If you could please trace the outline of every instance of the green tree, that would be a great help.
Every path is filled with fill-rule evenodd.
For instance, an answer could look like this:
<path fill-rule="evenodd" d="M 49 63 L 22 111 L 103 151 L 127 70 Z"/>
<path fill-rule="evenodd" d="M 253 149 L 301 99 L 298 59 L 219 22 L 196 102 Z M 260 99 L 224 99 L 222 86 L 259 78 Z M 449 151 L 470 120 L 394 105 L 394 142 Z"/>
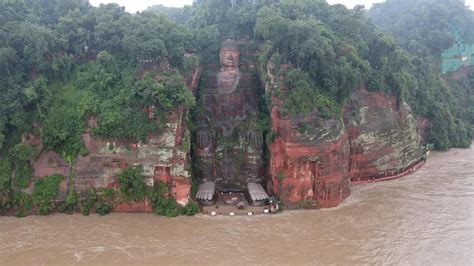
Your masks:
<path fill-rule="evenodd" d="M 135 200 L 143 200 L 146 195 L 146 187 L 144 182 L 143 173 L 143 169 L 140 167 L 131 167 L 125 170 L 120 173 L 118 178 L 119 188 L 120 192 L 128 199 Z"/>

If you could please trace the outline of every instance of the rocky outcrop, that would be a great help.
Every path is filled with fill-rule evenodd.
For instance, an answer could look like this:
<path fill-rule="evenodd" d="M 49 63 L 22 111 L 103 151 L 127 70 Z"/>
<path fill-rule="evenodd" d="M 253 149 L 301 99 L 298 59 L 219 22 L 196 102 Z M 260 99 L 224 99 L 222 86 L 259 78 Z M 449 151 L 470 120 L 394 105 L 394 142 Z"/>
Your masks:
<path fill-rule="evenodd" d="M 164 182 L 169 185 L 170 196 L 179 203 L 184 205 L 188 202 L 191 184 L 188 163 L 188 151 L 183 148 L 182 141 L 186 130 L 181 126 L 183 122 L 183 112 L 177 111 L 169 115 L 164 125 L 156 125 L 162 128 L 159 133 L 149 135 L 145 143 L 122 140 L 105 139 L 94 137 L 89 128 L 82 136 L 86 147 L 89 152 L 88 156 L 80 156 L 76 159 L 74 179 L 74 188 L 79 195 L 86 195 L 92 187 L 97 189 L 106 188 L 118 188 L 116 178 L 121 170 L 133 165 L 140 165 L 144 171 L 145 182 L 149 187 L 160 181 Z M 68 177 L 70 169 L 68 164 L 56 152 L 43 150 L 34 163 L 34 178 L 38 179 L 48 175 L 59 174 Z M 145 211 L 149 210 L 148 204 L 138 203 L 129 203 L 115 208 L 117 210 L 128 211 Z M 67 186 L 61 186 L 60 193 L 60 199 L 67 195 Z M 90 118 L 89 123 L 91 128 L 95 123 L 95 118 Z"/>
<path fill-rule="evenodd" d="M 270 163 L 271 187 L 273 193 L 279 196 L 283 203 L 293 205 L 306 200 L 316 200 L 321 207 L 333 207 L 337 205 L 350 195 L 350 187 L 348 170 L 350 150 L 343 123 L 337 119 L 323 119 L 316 113 L 290 119 L 282 119 L 278 112 L 278 108 L 274 107 L 271 114 L 273 129 L 276 135 L 275 140 L 269 146 L 271 157 Z"/>
<path fill-rule="evenodd" d="M 352 93 L 349 103 L 345 109 L 344 114 L 344 122 L 347 129 L 351 150 L 350 163 L 349 167 L 351 179 L 354 182 L 389 177 L 397 174 L 416 164 L 421 160 L 423 153 L 421 146 L 422 140 L 417 127 L 417 122 L 409 108 L 405 103 L 398 104 L 396 97 L 386 95 L 381 92 L 369 92 L 365 90 L 359 90 Z"/>
<path fill-rule="evenodd" d="M 88 151 L 88 156 L 78 156 L 73 168 L 57 153 L 43 149 L 41 138 L 31 134 L 25 137 L 23 141 L 35 146 L 38 155 L 33 163 L 34 179 L 40 179 L 46 176 L 57 174 L 68 177 L 72 169 L 74 173 L 74 188 L 80 197 L 86 197 L 91 189 L 118 188 L 117 177 L 120 172 L 128 167 L 140 165 L 143 169 L 144 181 L 148 186 L 152 186 L 158 182 L 165 182 L 168 186 L 169 196 L 182 205 L 187 204 L 190 198 L 191 184 L 190 164 L 189 160 L 190 138 L 185 119 L 187 111 L 182 108 L 177 108 L 168 114 L 164 121 L 149 116 L 156 124 L 159 129 L 156 133 L 149 134 L 145 142 L 136 142 L 129 140 L 106 139 L 95 137 L 92 133 L 92 128 L 98 123 L 94 117 L 88 118 L 88 130 L 81 136 Z M 147 200 L 139 202 L 127 202 L 119 203 L 114 206 L 114 211 L 133 212 L 151 212 L 152 208 Z M 148 72 L 160 73 L 158 71 L 166 71 L 169 66 L 165 64 L 155 65 L 149 63 L 142 64 L 137 73 L 137 78 Z M 196 68 L 190 72 L 190 77 L 186 77 L 187 86 L 192 92 L 196 89 L 200 68 Z M 58 201 L 64 201 L 68 192 L 67 178 L 60 185 Z"/>
<path fill-rule="evenodd" d="M 239 64 L 239 51 L 232 44 L 221 51 L 221 70 L 214 66 L 198 67 L 187 76 L 186 81 L 200 101 L 202 109 L 196 118 L 195 153 L 193 157 L 197 176 L 201 182 L 215 182 L 217 189 L 236 188 L 245 188 L 248 183 L 266 183 L 268 194 L 277 195 L 286 206 L 302 206 L 335 207 L 350 195 L 351 184 L 398 177 L 417 169 L 423 156 L 421 145 L 422 141 L 416 121 L 409 107 L 395 97 L 381 92 L 370 92 L 364 89 L 353 91 L 341 114 L 328 117 L 316 112 L 290 117 L 282 115 L 280 99 L 272 95 L 270 104 L 271 132 L 267 137 L 269 154 L 268 166 L 264 165 L 264 139 L 261 129 L 257 126 L 259 113 L 258 90 L 259 82 L 255 73 L 256 62 L 249 60 Z M 85 194 L 92 188 L 117 188 L 116 177 L 121 170 L 133 165 L 141 165 L 144 170 L 145 181 L 150 187 L 157 182 L 167 183 L 172 198 L 181 204 L 186 204 L 190 196 L 189 145 L 184 145 L 190 138 L 184 119 L 187 110 L 178 109 L 169 114 L 164 124 L 155 123 L 162 129 L 158 133 L 150 134 L 144 143 L 122 140 L 101 139 L 93 136 L 90 129 L 97 123 L 93 117 L 88 121 L 90 127 L 82 136 L 89 154 L 76 160 L 74 186 L 79 195 Z M 39 155 L 34 163 L 34 177 L 39 178 L 54 174 L 69 175 L 70 167 L 57 153 L 43 150 L 40 138 L 32 136 L 25 141 L 36 145 Z M 276 88 L 284 93 L 282 77 L 272 75 L 273 70 L 269 63 L 266 74 L 265 92 L 270 96 Z M 136 202 L 125 202 L 114 206 L 114 211 L 151 212 L 149 201 Z M 68 188 L 66 180 L 60 186 L 60 198 L 65 199 Z M 247 57 L 251 53 L 241 53 Z"/>
<path fill-rule="evenodd" d="M 369 92 L 363 88 L 353 92 L 344 108 L 341 117 L 323 118 L 318 112 L 290 117 L 282 117 L 280 110 L 280 99 L 272 97 L 272 127 L 275 138 L 269 146 L 270 159 L 268 188 L 272 194 L 279 196 L 284 204 L 297 206 L 303 202 L 312 201 L 317 202 L 319 207 L 334 207 L 350 195 L 351 182 L 369 181 L 397 177 L 409 172 L 413 166 L 417 167 L 422 158 L 421 138 L 417 128 L 417 122 L 406 103 L 398 103 L 397 98 L 380 92 Z M 271 65 L 268 66 L 266 90 L 269 95 L 281 81 L 281 77 L 273 77 Z"/>

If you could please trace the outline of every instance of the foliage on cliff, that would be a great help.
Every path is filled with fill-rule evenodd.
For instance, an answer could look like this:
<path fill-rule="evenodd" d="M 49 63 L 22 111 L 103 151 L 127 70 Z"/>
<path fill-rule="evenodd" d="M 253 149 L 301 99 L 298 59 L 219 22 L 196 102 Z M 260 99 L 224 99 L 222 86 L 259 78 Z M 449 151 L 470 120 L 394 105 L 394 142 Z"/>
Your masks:
<path fill-rule="evenodd" d="M 291 115 L 305 113 L 317 110 L 327 115 L 338 115 L 343 104 L 352 90 L 365 86 L 373 90 L 382 90 L 401 98 L 403 91 L 408 90 L 411 82 L 414 78 L 410 73 L 411 69 L 406 63 L 408 59 L 406 54 L 398 48 L 393 39 L 376 30 L 375 26 L 371 24 L 363 9 L 358 7 L 350 11 L 340 4 L 332 6 L 323 1 L 309 0 L 297 1 L 291 0 L 269 1 L 237 1 L 233 4 L 228 1 L 219 1 L 203 0 L 198 2 L 191 8 L 186 8 L 178 15 L 175 10 L 157 9 L 166 14 L 187 25 L 195 35 L 196 48 L 205 60 L 215 60 L 220 41 L 227 38 L 242 39 L 252 39 L 256 43 L 266 43 L 261 62 L 264 66 L 271 59 L 277 68 L 283 64 L 291 66 L 289 73 L 276 73 L 290 77 L 299 72 L 304 78 L 305 82 L 286 82 L 283 94 L 277 95 L 284 101 L 283 108 L 286 114 Z"/>
<path fill-rule="evenodd" d="M 393 1 L 375 6 L 370 13 L 377 24 L 397 37 L 397 41 L 414 56 L 407 56 L 391 38 L 378 32 L 360 7 L 350 10 L 340 5 L 329 6 L 325 1 L 308 0 L 252 1 L 236 1 L 233 6 L 229 1 L 203 0 L 183 9 L 174 9 L 155 7 L 146 12 L 131 15 L 117 5 L 111 4 L 96 8 L 81 0 L 56 1 L 10 1 L 1 3 L 0 56 L 1 77 L 0 118 L 0 145 L 4 145 L 15 133 L 31 131 L 32 121 L 40 122 L 41 134 L 47 147 L 64 155 L 85 153 L 80 134 L 86 129 L 85 119 L 90 116 L 98 116 L 98 126 L 93 130 L 96 135 L 107 137 L 143 139 L 152 128 L 141 108 L 147 105 L 156 105 L 156 111 L 163 113 L 178 105 L 193 106 L 192 96 L 184 90 L 179 73 L 171 72 L 170 77 L 158 82 L 149 77 L 143 81 L 135 81 L 134 72 L 139 63 L 168 61 L 176 69 L 184 69 L 186 65 L 185 51 L 194 51 L 201 55 L 204 62 L 216 62 L 220 42 L 225 38 L 248 39 L 267 42 L 267 59 L 278 54 L 279 62 L 291 65 L 305 77 L 306 82 L 294 84 L 290 82 L 286 84 L 288 96 L 284 109 L 293 114 L 322 109 L 320 105 L 341 106 L 352 90 L 364 86 L 374 90 L 383 90 L 400 97 L 405 96 L 417 114 L 434 118 L 447 108 L 446 114 L 454 124 L 442 124 L 434 127 L 432 138 L 439 148 L 466 145 L 469 136 L 461 136 L 462 128 L 470 135 L 470 127 L 463 122 L 470 117 L 470 111 L 459 116 L 460 110 L 452 110 L 457 99 L 439 76 L 429 52 L 436 53 L 452 44 L 449 27 L 466 29 L 460 33 L 468 40 L 472 39 L 472 13 L 465 8 L 460 1 Z M 443 133 L 451 127 L 455 128 L 453 133 L 459 141 Z M 430 22 L 432 17 L 439 18 L 435 24 Z M 434 103 L 436 97 L 443 103 Z"/>
<path fill-rule="evenodd" d="M 337 116 L 352 90 L 362 87 L 386 92 L 408 102 L 416 114 L 431 119 L 430 140 L 440 149 L 469 146 L 471 142 L 474 122 L 473 76 L 455 80 L 442 77 L 439 70 L 439 53 L 453 42 L 453 28 L 467 43 L 474 40 L 473 12 L 468 10 L 460 0 L 391 0 L 375 6 L 369 13 L 376 25 L 394 35 L 395 39 L 377 30 L 362 7 L 349 10 L 341 5 L 329 5 L 323 0 L 257 0 L 251 1 L 199 0 L 192 6 L 181 9 L 157 7 L 132 15 L 114 3 L 93 7 L 85 0 L 18 0 L 0 2 L 0 208 L 28 199 L 13 190 L 25 188 L 31 177 L 31 170 L 28 165 L 35 155 L 14 160 L 23 133 L 33 132 L 41 136 L 46 149 L 55 151 L 67 158 L 75 158 L 78 154 L 87 155 L 81 136 L 89 126 L 95 136 L 144 140 L 149 132 L 158 130 L 149 112 L 154 111 L 154 117 L 162 117 L 168 112 L 181 107 L 191 108 L 195 103 L 194 98 L 184 85 L 183 75 L 196 62 L 218 64 L 218 51 L 223 40 L 232 38 L 261 47 L 262 68 L 271 60 L 284 79 L 279 96 L 283 102 L 283 109 L 290 116 L 318 110 L 323 116 Z M 161 72 L 158 76 L 137 71 L 150 67 Z"/>
<path fill-rule="evenodd" d="M 146 116 L 140 109 L 149 102 L 135 97 L 138 89 L 134 75 L 136 69 L 140 62 L 168 63 L 177 70 L 184 66 L 184 52 L 189 46 L 191 38 L 189 31 L 161 15 L 149 12 L 133 16 L 117 5 L 112 4 L 94 8 L 85 1 L 76 0 L 56 1 L 1 1 L 0 6 L 0 65 L 2 72 L 0 79 L 1 90 L 0 105 L 0 148 L 14 132 L 27 132 L 32 130 L 31 126 L 33 121 L 41 122 L 41 134 L 48 148 L 65 154 L 77 154 L 83 149 L 79 134 L 85 130 L 85 118 L 92 115 L 99 117 L 97 134 L 103 136 L 142 139 L 150 129 Z M 169 76 L 164 82 L 156 81 L 164 93 L 154 95 L 161 98 L 154 103 L 166 103 L 166 106 L 158 105 L 157 112 L 166 112 L 175 107 L 192 105 L 191 94 L 183 89 L 184 85 L 178 72 L 170 72 Z M 125 121 L 135 121 L 132 125 Z"/>
<path fill-rule="evenodd" d="M 284 94 L 277 95 L 283 100 L 283 110 L 290 115 L 315 111 L 337 115 L 352 90 L 363 87 L 373 90 L 381 90 L 409 103 L 417 115 L 429 118 L 432 122 L 429 132 L 429 141 L 434 143 L 438 149 L 469 146 L 472 138 L 472 87 L 472 79 L 466 78 L 460 82 L 448 82 L 439 74 L 439 53 L 453 43 L 453 29 L 468 42 L 473 41 L 473 12 L 466 8 L 461 0 L 419 0 L 415 1 L 395 0 L 382 4 L 375 5 L 369 15 L 360 5 L 350 11 L 341 5 L 329 5 L 324 1 L 311 0 L 247 1 L 236 1 L 233 6 L 230 1 L 200 0 L 194 6 L 178 10 L 154 9 L 188 26 L 195 35 L 196 48 L 206 60 L 215 60 L 220 41 L 227 38 L 248 39 L 266 43 L 262 63 L 272 60 L 276 67 L 283 64 L 290 65 L 290 76 L 298 72 L 306 77 L 297 83 L 286 82 Z M 384 30 L 395 35 L 395 39 L 379 31 L 371 21 L 370 17 Z M 288 69 L 277 74 L 288 77 Z M 334 107 L 328 110 L 327 105 Z"/>
<path fill-rule="evenodd" d="M 394 0 L 375 5 L 369 13 L 359 5 L 350 11 L 341 5 L 329 5 L 324 1 L 311 0 L 247 1 L 236 1 L 233 6 L 230 1 L 202 0 L 180 12 L 160 9 L 175 20 L 187 25 L 195 35 L 197 50 L 208 60 L 214 60 L 211 55 L 217 55 L 219 41 L 227 38 L 252 39 L 258 43 L 265 42 L 262 64 L 272 60 L 278 74 L 289 78 L 299 72 L 301 77 L 297 83 L 285 82 L 283 91 L 277 95 L 283 100 L 283 110 L 290 115 L 312 112 L 316 110 L 324 114 L 338 115 L 342 106 L 352 90 L 363 87 L 373 90 L 380 90 L 396 96 L 399 100 L 408 102 L 418 116 L 429 118 L 432 122 L 429 131 L 429 140 L 439 149 L 447 149 L 451 147 L 466 147 L 470 145 L 473 133 L 472 100 L 473 77 L 457 81 L 447 80 L 441 76 L 439 68 L 439 53 L 452 45 L 455 31 L 466 43 L 474 40 L 473 12 L 464 6 L 464 0 L 415 0 Z M 375 25 L 394 35 L 395 39 L 377 29 Z M 278 68 L 282 65 L 288 65 L 285 70 Z"/>
<path fill-rule="evenodd" d="M 405 91 L 407 101 L 417 115 L 430 119 L 431 123 L 429 134 L 429 141 L 434 143 L 437 149 L 447 149 L 451 147 L 468 147 L 471 143 L 474 131 L 474 97 L 474 71 L 471 71 L 471 76 L 455 80 L 441 75 L 441 52 L 453 45 L 456 39 L 465 43 L 474 43 L 474 12 L 468 9 L 461 0 L 389 0 L 385 2 L 374 5 L 369 14 L 375 24 L 395 37 L 398 44 L 406 50 L 412 56 L 409 58 L 414 78 L 409 90 Z"/>
<path fill-rule="evenodd" d="M 125 170 L 120 173 L 118 178 L 119 188 L 120 192 L 128 199 L 135 200 L 144 200 L 146 193 L 146 186 L 143 180 L 143 169 L 139 167 L 131 167 Z"/>
<path fill-rule="evenodd" d="M 184 207 L 180 205 L 170 198 L 168 192 L 168 187 L 164 182 L 159 182 L 155 184 L 154 188 L 148 191 L 148 198 L 149 198 L 155 214 L 162 216 L 171 217 L 175 217 L 179 215 L 193 216 L 199 212 L 199 208 L 197 204 L 193 201 L 189 201 Z"/>
<path fill-rule="evenodd" d="M 192 95 L 185 86 L 180 71 L 184 71 L 188 63 L 183 55 L 190 47 L 192 36 L 188 30 L 162 15 L 151 12 L 132 15 L 116 4 L 101 5 L 97 8 L 82 0 L 21 1 L 0 1 L 0 155 L 2 159 L 15 157 L 15 145 L 19 143 L 21 134 L 31 132 L 41 136 L 46 149 L 55 151 L 65 158 L 75 158 L 79 154 L 88 154 L 81 136 L 91 125 L 93 134 L 101 137 L 144 140 L 148 133 L 157 129 L 156 123 L 145 110 L 154 110 L 154 117 L 163 117 L 175 108 L 190 108 L 194 103 Z M 10 204 L 13 197 L 10 189 L 27 186 L 32 174 L 28 160 L 17 160 L 8 167 L 2 167 L 1 190 L 2 205 Z M 167 72 L 159 79 L 148 77 L 141 82 L 137 72 L 144 63 L 162 67 Z M 90 117 L 97 117 L 97 123 L 87 123 Z"/>
<path fill-rule="evenodd" d="M 51 176 L 47 176 L 42 179 L 35 182 L 32 194 L 32 199 L 34 204 L 38 209 L 38 213 L 41 215 L 45 215 L 50 213 L 54 208 L 54 200 L 57 195 L 59 190 L 59 186 L 60 182 L 65 178 L 59 175 L 53 175 Z"/>

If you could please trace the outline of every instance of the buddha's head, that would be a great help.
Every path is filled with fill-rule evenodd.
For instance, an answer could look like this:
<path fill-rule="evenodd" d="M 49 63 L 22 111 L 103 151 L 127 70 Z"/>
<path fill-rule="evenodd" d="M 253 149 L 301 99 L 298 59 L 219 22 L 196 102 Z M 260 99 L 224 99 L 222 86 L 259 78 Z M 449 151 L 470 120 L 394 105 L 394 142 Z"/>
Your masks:
<path fill-rule="evenodd" d="M 239 59 L 240 51 L 239 53 L 238 43 L 232 40 L 228 39 L 229 40 L 224 41 L 222 47 L 220 51 L 220 61 L 222 69 L 233 70 L 234 70 L 238 69 Z"/>

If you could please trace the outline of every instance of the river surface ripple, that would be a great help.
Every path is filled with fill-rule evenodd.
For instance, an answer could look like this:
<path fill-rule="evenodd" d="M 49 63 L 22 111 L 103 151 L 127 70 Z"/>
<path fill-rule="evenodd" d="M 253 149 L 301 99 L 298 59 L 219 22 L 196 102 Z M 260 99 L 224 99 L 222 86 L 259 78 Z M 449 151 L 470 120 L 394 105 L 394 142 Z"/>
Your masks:
<path fill-rule="evenodd" d="M 395 180 L 353 187 L 351 196 L 337 208 L 313 211 L 288 211 L 272 216 L 236 217 L 212 217 L 201 215 L 194 217 L 181 217 L 170 219 L 147 214 L 112 214 L 104 217 L 94 216 L 68 215 L 34 216 L 21 219 L 10 217 L 0 217 L 0 265 L 46 264 L 67 265 L 110 264 L 276 264 L 397 265 L 474 265 L 474 148 L 466 149 L 455 149 L 442 153 L 432 153 L 426 165 L 414 174 Z"/>

